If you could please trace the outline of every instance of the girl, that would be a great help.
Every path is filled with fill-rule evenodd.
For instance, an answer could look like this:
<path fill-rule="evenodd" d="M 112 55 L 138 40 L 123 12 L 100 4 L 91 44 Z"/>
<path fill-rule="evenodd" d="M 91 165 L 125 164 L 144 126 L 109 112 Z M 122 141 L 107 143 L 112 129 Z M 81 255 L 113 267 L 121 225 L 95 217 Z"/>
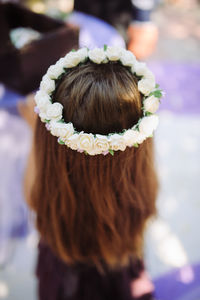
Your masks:
<path fill-rule="evenodd" d="M 152 286 L 145 274 L 142 260 L 142 245 L 144 228 L 147 220 L 155 214 L 155 201 L 157 193 L 157 179 L 154 167 L 153 154 L 152 135 L 157 123 L 157 117 L 154 113 L 158 107 L 161 92 L 155 84 L 154 76 L 143 63 L 139 63 L 131 52 L 114 47 L 104 47 L 106 48 L 89 50 L 84 48 L 68 54 L 48 70 L 41 83 L 39 92 L 35 95 L 37 117 L 34 131 L 34 142 L 27 169 L 25 180 L 25 189 L 26 199 L 36 213 L 36 223 L 41 236 L 37 273 L 39 281 L 39 299 L 43 300 L 83 300 L 152 299 Z"/>

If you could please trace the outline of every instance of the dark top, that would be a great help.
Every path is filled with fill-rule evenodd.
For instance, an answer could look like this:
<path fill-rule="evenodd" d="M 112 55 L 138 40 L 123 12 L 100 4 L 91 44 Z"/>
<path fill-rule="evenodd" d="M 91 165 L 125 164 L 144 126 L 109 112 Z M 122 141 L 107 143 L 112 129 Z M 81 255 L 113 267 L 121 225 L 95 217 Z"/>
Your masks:
<path fill-rule="evenodd" d="M 74 9 L 94 16 L 99 18 L 109 23 L 115 27 L 119 24 L 124 27 L 127 28 L 132 19 L 132 5 L 131 0 L 122 0 L 124 1 L 118 0 L 75 0 L 74 3 Z"/>
<path fill-rule="evenodd" d="M 122 27 L 127 28 L 131 21 L 150 22 L 150 16 L 156 1 L 154 0 L 148 0 L 147 3 L 151 8 L 146 9 L 142 9 L 137 6 L 134 1 L 128 0 L 74 0 L 74 9 L 97 17 L 109 23 L 115 27 L 119 28 L 119 26 Z"/>
<path fill-rule="evenodd" d="M 140 275 L 144 268 L 142 261 L 131 262 L 129 266 L 118 271 L 106 271 L 104 275 L 100 274 L 95 267 L 90 267 L 82 265 L 75 267 L 70 267 L 52 253 L 49 247 L 43 243 L 40 242 L 39 247 L 39 252 L 37 268 L 37 275 L 39 282 L 39 300 L 137 300 L 153 300 L 153 295 L 149 293 L 144 294 L 138 298 L 131 297 L 131 292 L 130 283 L 139 278 Z"/>

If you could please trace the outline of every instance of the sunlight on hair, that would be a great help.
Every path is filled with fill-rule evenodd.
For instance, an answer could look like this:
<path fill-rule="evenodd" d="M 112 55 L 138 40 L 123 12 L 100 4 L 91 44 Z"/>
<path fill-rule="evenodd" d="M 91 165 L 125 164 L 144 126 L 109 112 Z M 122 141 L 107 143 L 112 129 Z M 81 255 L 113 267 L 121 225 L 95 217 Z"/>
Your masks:
<path fill-rule="evenodd" d="M 8 287 L 6 283 L 2 281 L 0 281 L 0 299 L 5 299 L 6 296 L 7 298 L 9 294 L 9 290 Z"/>
<path fill-rule="evenodd" d="M 160 219 L 157 219 L 152 225 L 150 229 L 150 234 L 153 240 L 156 242 L 157 246 L 157 253 L 161 260 L 167 264 L 171 265 L 173 267 L 181 267 L 187 264 L 188 260 L 187 255 L 180 241 L 177 237 L 171 230 L 167 223 Z"/>

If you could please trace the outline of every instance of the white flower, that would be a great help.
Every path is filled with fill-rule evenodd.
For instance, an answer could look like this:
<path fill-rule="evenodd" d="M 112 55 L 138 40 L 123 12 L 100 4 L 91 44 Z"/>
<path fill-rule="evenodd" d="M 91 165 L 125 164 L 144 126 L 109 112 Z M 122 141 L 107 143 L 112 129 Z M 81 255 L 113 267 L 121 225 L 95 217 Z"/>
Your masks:
<path fill-rule="evenodd" d="M 86 48 L 82 48 L 74 52 L 72 51 L 64 57 L 59 59 L 55 65 L 50 66 L 45 76 L 43 76 L 39 91 L 35 94 L 36 109 L 42 121 L 45 122 L 49 119 L 47 126 L 52 135 L 56 136 L 70 148 L 79 152 L 86 152 L 90 155 L 102 154 L 105 155 L 111 150 L 116 151 L 124 151 L 128 145 L 129 148 L 137 144 L 141 144 L 146 138 L 151 136 L 158 123 L 158 117 L 154 114 L 159 106 L 159 99 L 153 95 L 150 96 L 150 93 L 156 90 L 155 78 L 153 73 L 147 68 L 146 64 L 137 61 L 133 53 L 120 47 L 115 46 L 113 47 L 109 47 L 105 50 L 101 48 L 97 48 L 90 50 Z M 72 123 L 57 122 L 62 120 L 63 105 L 57 102 L 52 104 L 51 97 L 52 92 L 55 90 L 55 81 L 65 70 L 65 68 L 72 68 L 87 60 L 88 57 L 91 61 L 97 64 L 107 63 L 109 61 L 119 61 L 126 67 L 130 67 L 132 72 L 138 76 L 142 77 L 142 79 L 138 81 L 138 90 L 145 96 L 143 102 L 143 112 L 148 112 L 154 115 L 152 115 L 144 117 L 135 125 L 130 129 L 126 130 L 123 134 L 118 133 L 106 135 L 85 133 L 83 131 L 79 133 L 75 132 L 74 128 Z"/>
<path fill-rule="evenodd" d="M 71 68 L 75 67 L 80 63 L 82 58 L 81 55 L 78 54 L 78 51 L 74 52 L 70 52 L 66 55 L 64 59 L 65 63 L 65 67 L 67 68 Z"/>
<path fill-rule="evenodd" d="M 47 95 L 48 94 L 44 91 L 38 90 L 35 94 L 34 98 L 35 100 L 36 105 L 38 104 L 38 100 L 39 102 L 42 97 Z"/>
<path fill-rule="evenodd" d="M 79 148 L 79 134 L 76 133 L 74 134 L 66 140 L 65 144 L 70 148 L 73 150 L 78 150 Z"/>
<path fill-rule="evenodd" d="M 59 62 L 56 63 L 56 64 L 49 67 L 47 73 L 47 75 L 50 76 L 48 77 L 52 79 L 56 79 L 64 72 L 63 65 L 63 64 Z"/>
<path fill-rule="evenodd" d="M 149 97 L 145 99 L 143 103 L 144 105 L 144 110 L 151 113 L 155 113 L 158 110 L 159 106 L 159 99 L 156 97 L 152 95 L 152 96 Z"/>
<path fill-rule="evenodd" d="M 35 99 L 36 104 L 40 111 L 41 112 L 46 112 L 46 111 L 51 104 L 50 97 L 46 92 L 40 90 L 36 92 Z"/>
<path fill-rule="evenodd" d="M 158 116 L 156 115 L 151 115 L 153 116 L 148 116 L 143 118 L 140 123 L 139 126 L 139 132 L 143 134 L 147 137 L 151 136 L 152 135 L 154 130 L 155 130 L 158 124 Z"/>
<path fill-rule="evenodd" d="M 101 154 L 101 152 L 94 149 L 92 150 L 88 150 L 87 153 L 88 154 L 93 156 L 99 154 Z"/>
<path fill-rule="evenodd" d="M 135 144 L 139 144 L 143 142 L 145 138 L 146 137 L 139 132 L 139 131 L 131 129 L 130 129 L 126 131 L 123 136 L 124 140 L 126 146 L 132 147 Z"/>
<path fill-rule="evenodd" d="M 65 143 L 65 145 L 67 145 L 70 149 L 74 150 L 78 150 L 79 146 L 79 134 L 77 133 L 75 133 L 67 139 Z"/>
<path fill-rule="evenodd" d="M 76 53 L 78 54 L 81 61 L 82 62 L 84 62 L 88 56 L 88 49 L 86 47 L 79 49 Z"/>
<path fill-rule="evenodd" d="M 46 112 L 41 112 L 40 111 L 39 116 L 42 122 L 46 122 L 46 121 L 48 118 Z"/>
<path fill-rule="evenodd" d="M 52 135 L 59 137 L 64 140 L 65 139 L 66 139 L 73 135 L 74 131 L 74 129 L 72 123 L 62 123 L 54 121 L 51 121 L 50 124 L 50 128 Z"/>
<path fill-rule="evenodd" d="M 109 139 L 110 149 L 113 150 L 117 151 L 118 150 L 124 151 L 126 147 L 124 140 L 122 135 L 116 134 L 114 134 L 110 136 Z"/>
<path fill-rule="evenodd" d="M 94 148 L 94 138 L 93 134 L 81 133 L 79 135 L 79 147 L 80 149 L 85 151 L 88 152 L 93 150 Z"/>
<path fill-rule="evenodd" d="M 155 82 L 155 77 L 153 73 L 148 69 L 146 73 L 144 75 L 144 79 L 148 79 Z"/>
<path fill-rule="evenodd" d="M 89 50 L 88 55 L 90 60 L 94 62 L 95 63 L 100 64 L 106 59 L 106 55 L 104 50 L 99 48 L 96 48 L 92 50 Z"/>
<path fill-rule="evenodd" d="M 138 89 L 142 94 L 147 95 L 155 89 L 155 80 L 153 79 L 148 79 L 145 78 L 141 79 L 138 83 Z"/>
<path fill-rule="evenodd" d="M 110 61 L 116 61 L 120 60 L 121 57 L 123 52 L 122 49 L 122 48 L 116 46 L 110 47 L 111 46 L 107 47 L 106 54 L 106 55 Z"/>
<path fill-rule="evenodd" d="M 146 63 L 138 62 L 136 61 L 133 66 L 132 68 L 132 72 L 139 76 L 145 76 L 145 74 L 147 74 L 149 70 L 148 69 L 146 65 Z"/>
<path fill-rule="evenodd" d="M 46 74 L 47 75 L 44 75 L 40 84 L 40 88 L 41 90 L 47 92 L 45 93 L 51 94 L 55 89 L 55 81 L 49 78 L 50 77 Z"/>
<path fill-rule="evenodd" d="M 56 63 L 57 64 L 59 64 L 63 66 L 64 68 L 65 57 L 61 57 Z"/>
<path fill-rule="evenodd" d="M 62 119 L 62 112 L 63 108 L 62 104 L 59 103 L 58 102 L 51 104 L 52 105 L 48 108 L 47 113 L 47 119 L 50 120 L 58 120 Z"/>
<path fill-rule="evenodd" d="M 95 151 L 96 155 L 98 153 L 100 154 L 101 153 L 109 150 L 109 142 L 107 136 L 103 135 L 97 134 L 95 139 L 94 146 Z"/>
<path fill-rule="evenodd" d="M 131 51 L 127 50 L 124 50 L 122 53 L 120 60 L 123 65 L 126 66 L 132 67 L 134 64 L 136 60 L 136 59 L 134 55 Z"/>
<path fill-rule="evenodd" d="M 138 131 L 137 132 L 137 142 L 135 143 L 139 144 L 143 143 L 143 142 L 146 138 L 146 136 Z"/>

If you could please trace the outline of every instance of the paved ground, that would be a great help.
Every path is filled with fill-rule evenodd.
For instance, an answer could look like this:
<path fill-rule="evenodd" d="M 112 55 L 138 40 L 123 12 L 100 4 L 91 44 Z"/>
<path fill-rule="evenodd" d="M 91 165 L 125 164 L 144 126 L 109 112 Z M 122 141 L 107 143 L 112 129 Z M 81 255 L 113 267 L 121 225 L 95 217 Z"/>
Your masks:
<path fill-rule="evenodd" d="M 160 37 L 157 49 L 156 50 L 150 59 L 150 60 L 163 61 L 168 61 L 191 62 L 195 62 L 200 60 L 199 49 L 200 51 L 200 8 L 198 2 L 195 0 L 168 0 L 169 4 L 164 6 L 165 5 L 160 5 L 153 15 L 153 19 L 159 27 Z M 173 5 L 169 2 L 176 2 L 176 5 Z"/>

